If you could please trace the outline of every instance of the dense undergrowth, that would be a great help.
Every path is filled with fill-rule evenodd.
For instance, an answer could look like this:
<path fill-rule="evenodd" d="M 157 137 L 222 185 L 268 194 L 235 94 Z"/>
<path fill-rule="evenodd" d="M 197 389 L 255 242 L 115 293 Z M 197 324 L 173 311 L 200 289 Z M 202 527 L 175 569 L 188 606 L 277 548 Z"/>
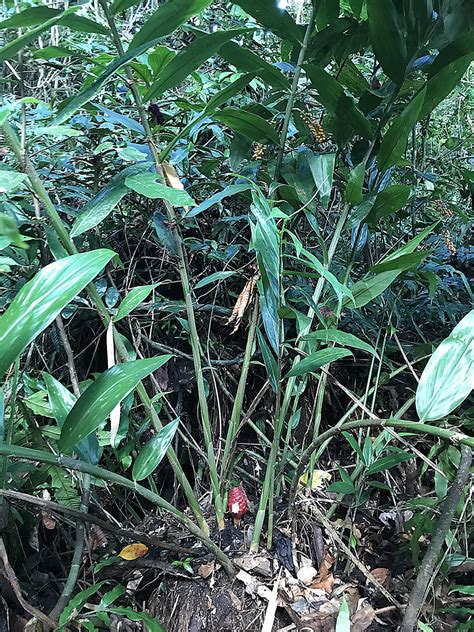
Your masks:
<path fill-rule="evenodd" d="M 4 2 L 0 21 L 2 76 L 0 192 L 0 337 L 1 526 L 0 552 L 7 610 L 51 628 L 117 629 L 119 620 L 161 631 L 161 624 L 142 607 L 152 589 L 132 587 L 120 577 L 142 559 L 152 588 L 167 593 L 165 575 L 202 576 L 210 554 L 231 577 L 236 572 L 236 551 L 269 551 L 285 568 L 287 583 L 299 570 L 282 552 L 289 542 L 319 568 L 318 590 L 337 604 L 323 624 L 316 606 L 303 613 L 285 602 L 293 625 L 322 629 L 365 629 L 471 629 L 472 588 L 465 574 L 472 566 L 472 517 L 468 481 L 472 446 L 473 409 L 468 401 L 473 384 L 472 231 L 473 174 L 472 139 L 472 12 L 469 1 L 445 0 L 256 1 L 171 0 L 155 3 L 116 0 L 74 5 Z M 343 579 L 377 588 L 359 594 L 369 600 L 348 608 L 349 594 L 333 586 Z M 245 491 L 244 509 L 227 496 L 240 485 Z M 120 545 L 136 539 L 141 545 L 119 557 Z M 315 533 L 321 533 L 325 546 L 314 553 Z M 355 619 L 365 607 L 366 627 Z"/>

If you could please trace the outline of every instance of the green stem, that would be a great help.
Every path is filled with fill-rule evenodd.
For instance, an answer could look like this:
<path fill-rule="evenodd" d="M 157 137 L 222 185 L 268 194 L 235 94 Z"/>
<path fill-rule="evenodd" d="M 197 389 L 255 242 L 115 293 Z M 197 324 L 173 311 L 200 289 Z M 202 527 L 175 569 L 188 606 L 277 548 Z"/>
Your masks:
<path fill-rule="evenodd" d="M 1 440 L 6 442 L 8 444 L 12 444 L 14 423 L 19 373 L 20 358 L 18 357 L 15 362 L 13 376 L 10 403 L 10 412 L 6 429 L 2 428 L 1 435 Z M 0 473 L 0 488 L 4 489 L 6 486 L 8 463 L 8 459 L 6 456 L 2 461 Z M 4 501 L 2 497 L 0 500 L 0 505 L 2 512 L 0 522 L 2 526 L 6 528 L 8 520 L 8 505 Z M 0 415 L 4 414 L 4 412 L 0 410 Z M 3 408 L 3 401 L 0 403 Z"/>
<path fill-rule="evenodd" d="M 196 324 L 193 302 L 193 296 L 188 275 L 186 257 L 183 245 L 183 241 L 179 231 L 177 217 L 173 206 L 165 200 L 164 202 L 177 254 L 178 266 L 185 303 L 196 379 L 203 434 L 205 443 L 217 522 L 220 530 L 224 529 L 224 508 L 220 490 L 220 485 L 212 437 L 212 431 L 201 360 L 202 350 Z M 136 87 L 132 71 L 127 64 L 125 70 L 131 91 L 143 126 L 145 131 L 153 159 L 156 172 L 161 181 L 165 183 L 165 179 L 159 155 L 153 139 L 153 135 L 148 121 L 147 114 L 140 95 Z M 110 28 L 112 39 L 120 56 L 124 54 L 121 38 L 116 26 L 114 18 L 110 11 L 106 0 L 99 0 Z"/>
<path fill-rule="evenodd" d="M 299 479 L 305 470 L 312 455 L 317 448 L 326 441 L 334 436 L 346 431 L 367 427 L 378 427 L 382 428 L 387 427 L 433 436 L 452 443 L 455 445 L 462 444 L 474 449 L 474 438 L 452 429 L 441 428 L 423 423 L 393 418 L 385 420 L 381 419 L 359 420 L 347 423 L 331 428 L 314 439 L 301 456 L 298 466 L 295 472 L 289 498 L 289 510 L 291 514 L 294 509 L 294 503 Z"/>
<path fill-rule="evenodd" d="M 230 453 L 235 439 L 241 416 L 243 403 L 252 353 L 255 341 L 256 329 L 258 319 L 259 309 L 258 300 L 255 303 L 250 322 L 243 362 L 237 390 L 235 397 L 228 429 L 225 444 L 221 470 L 221 480 L 225 481 L 229 473 L 230 459 Z"/>
<path fill-rule="evenodd" d="M 203 543 L 218 560 L 229 574 L 235 574 L 235 569 L 231 561 L 219 547 L 198 527 L 187 516 L 165 500 L 160 496 L 145 487 L 118 474 L 73 458 L 18 446 L 13 446 L 0 442 L 0 455 L 23 459 L 28 461 L 45 463 L 53 465 L 58 465 L 70 470 L 78 471 L 123 487 L 140 495 L 161 509 L 172 515 Z"/>
<path fill-rule="evenodd" d="M 16 135 L 9 123 L 5 122 L 2 127 L 5 136 L 17 159 L 27 175 L 32 189 L 42 204 L 63 246 L 70 256 L 78 252 L 66 229 L 33 165 L 28 157 L 22 154 L 21 147 Z M 197 498 L 189 482 L 186 477 L 173 448 L 168 448 L 167 455 L 169 461 L 200 527 L 204 532 L 209 533 L 209 529 L 205 520 Z M 151 419 L 154 426 L 157 431 L 161 429 L 162 425 L 153 407 L 142 382 L 137 385 L 137 393 Z M 106 328 L 110 321 L 110 316 L 94 284 L 90 283 L 87 287 L 88 294 L 95 305 Z M 118 335 L 113 335 L 117 351 L 122 361 L 130 360 L 128 352 L 122 340 Z"/>

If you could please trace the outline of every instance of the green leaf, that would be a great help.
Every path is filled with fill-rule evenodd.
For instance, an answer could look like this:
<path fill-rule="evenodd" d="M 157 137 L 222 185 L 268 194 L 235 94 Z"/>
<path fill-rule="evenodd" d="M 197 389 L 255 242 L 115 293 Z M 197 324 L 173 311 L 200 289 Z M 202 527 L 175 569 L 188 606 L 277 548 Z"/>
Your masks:
<path fill-rule="evenodd" d="M 145 43 L 137 48 L 130 49 L 122 56 L 110 63 L 107 67 L 91 85 L 82 89 L 72 98 L 68 98 L 60 104 L 60 108 L 56 116 L 50 124 L 57 125 L 61 124 L 67 120 L 78 110 L 95 97 L 113 74 L 123 66 L 135 58 L 146 52 L 150 48 L 157 44 L 160 38 L 156 38 Z"/>
<path fill-rule="evenodd" d="M 52 414 L 60 429 L 63 427 L 66 418 L 78 398 L 50 374 L 43 372 L 42 374 L 46 387 Z M 90 463 L 94 464 L 98 463 L 100 451 L 98 440 L 95 435 L 90 435 L 74 446 L 74 449 L 82 459 Z"/>
<path fill-rule="evenodd" d="M 279 145 L 279 137 L 275 127 L 271 125 L 264 119 L 256 114 L 236 108 L 224 108 L 224 109 L 213 115 L 213 119 L 223 123 L 235 131 L 242 134 L 254 141 L 258 142 L 269 140 L 276 145 Z"/>
<path fill-rule="evenodd" d="M 270 85 L 276 88 L 285 89 L 289 89 L 289 81 L 281 71 L 248 49 L 239 45 L 234 42 L 230 42 L 223 45 L 219 50 L 219 56 L 227 61 L 241 71 L 246 72 L 254 72 Z"/>
<path fill-rule="evenodd" d="M 421 109 L 425 100 L 426 90 L 425 86 L 412 100 L 405 108 L 393 121 L 382 140 L 377 158 L 377 164 L 380 170 L 383 171 L 396 164 L 405 152 L 407 144 L 408 136 L 420 116 Z"/>
<path fill-rule="evenodd" d="M 376 461 L 366 468 L 366 475 L 371 475 L 391 468 L 403 462 L 414 458 L 414 454 L 402 451 L 398 451 L 394 453 L 376 460 Z"/>
<path fill-rule="evenodd" d="M 326 343 L 333 342 L 344 346 L 348 346 L 366 351 L 376 357 L 378 357 L 376 350 L 369 344 L 361 340 L 354 335 L 349 333 L 330 328 L 331 329 L 322 329 L 309 334 L 304 337 L 305 340 L 320 340 Z"/>
<path fill-rule="evenodd" d="M 335 160 L 335 153 L 332 152 L 315 154 L 311 152 L 305 152 L 305 156 L 310 168 L 322 205 L 327 209 L 329 202 L 332 188 Z"/>
<path fill-rule="evenodd" d="M 328 492 L 346 494 L 354 494 L 356 490 L 353 484 L 351 484 L 341 481 L 336 481 L 328 486 L 326 490 Z"/>
<path fill-rule="evenodd" d="M 166 630 L 156 619 L 152 617 L 148 614 L 144 612 L 136 612 L 130 608 L 124 607 L 116 607 L 112 608 L 108 608 L 108 612 L 118 614 L 132 621 L 143 622 L 147 632 L 166 632 Z"/>
<path fill-rule="evenodd" d="M 335 632 L 350 632 L 351 628 L 350 617 L 350 613 L 348 605 L 345 596 L 343 596 L 339 612 L 336 623 L 336 628 Z"/>
<path fill-rule="evenodd" d="M 159 284 L 152 284 L 133 288 L 129 291 L 120 304 L 117 312 L 113 319 L 114 322 L 119 321 L 130 313 L 147 298 L 152 291 Z"/>
<path fill-rule="evenodd" d="M 365 162 L 362 162 L 352 170 L 349 176 L 344 195 L 346 202 L 350 204 L 361 204 L 363 197 L 362 190 L 365 172 Z"/>
<path fill-rule="evenodd" d="M 0 194 L 9 192 L 13 191 L 19 187 L 23 183 L 26 178 L 26 174 L 14 171 L 6 170 L 0 170 Z"/>
<path fill-rule="evenodd" d="M 97 22 L 81 16 L 66 14 L 57 9 L 50 8 L 46 6 L 40 6 L 36 7 L 31 7 L 14 15 L 0 23 L 0 29 L 15 28 L 22 28 L 39 24 L 42 25 L 48 20 L 60 18 L 60 23 L 65 26 L 79 32 L 94 33 L 108 35 L 109 33 L 108 29 Z"/>
<path fill-rule="evenodd" d="M 454 585 L 449 591 L 449 593 L 456 592 L 469 595 L 474 595 L 474 585 Z"/>
<path fill-rule="evenodd" d="M 321 367 L 326 365 L 341 358 L 354 355 L 350 351 L 346 349 L 331 348 L 317 351 L 304 358 L 295 364 L 288 373 L 286 377 L 291 377 L 298 376 L 317 371 Z"/>
<path fill-rule="evenodd" d="M 351 289 L 356 308 L 359 308 L 365 305 L 384 292 L 399 275 L 403 271 L 399 270 L 395 270 L 393 271 L 384 272 L 367 279 L 363 279 L 354 284 Z M 351 307 L 349 300 L 344 299 L 343 304 L 344 306 Z"/>
<path fill-rule="evenodd" d="M 48 20 L 35 28 L 27 31 L 20 36 L 0 48 L 0 62 L 8 60 L 15 56 L 19 51 L 33 41 L 42 33 L 58 23 L 61 19 L 61 15 Z"/>
<path fill-rule="evenodd" d="M 384 261 L 370 268 L 369 271 L 373 273 L 380 273 L 395 270 L 406 271 L 418 266 L 430 253 L 430 251 L 423 251 L 419 252 L 416 252 L 403 255 L 394 259 Z"/>
<path fill-rule="evenodd" d="M 233 185 L 230 185 L 221 191 L 215 194 L 206 200 L 202 202 L 185 215 L 188 217 L 193 217 L 203 212 L 214 205 L 219 203 L 227 197 L 229 197 L 241 192 L 247 191 L 251 188 L 251 184 L 237 184 Z"/>
<path fill-rule="evenodd" d="M 121 114 L 99 104 L 94 103 L 93 105 L 106 115 L 106 119 L 111 121 L 113 123 L 117 123 L 127 128 L 137 132 L 145 137 L 145 131 L 143 127 L 139 122 L 134 120 L 127 116 Z"/>
<path fill-rule="evenodd" d="M 430 235 L 439 224 L 441 222 L 437 221 L 421 231 L 420 233 L 410 240 L 404 245 L 399 248 L 393 252 L 384 257 L 381 262 L 376 265 L 380 265 L 385 262 L 394 260 L 406 254 L 414 252 L 415 250 L 426 237 Z"/>
<path fill-rule="evenodd" d="M 44 48 L 38 49 L 33 52 L 33 59 L 45 59 L 47 60 L 67 57 L 81 57 L 80 53 L 64 47 L 53 46 L 49 46 Z"/>
<path fill-rule="evenodd" d="M 86 390 L 77 401 L 68 415 L 62 428 L 58 448 L 63 453 L 70 452 L 78 442 L 96 430 L 107 418 L 113 409 L 134 389 L 139 382 L 168 361 L 173 356 L 169 355 L 163 355 L 152 358 L 133 361 L 115 365 L 100 375 Z"/>
<path fill-rule="evenodd" d="M 369 224 L 374 224 L 383 218 L 398 211 L 406 205 L 411 193 L 411 188 L 406 185 L 395 184 L 384 189 L 377 194 L 374 205 L 371 210 L 366 219 Z"/>
<path fill-rule="evenodd" d="M 86 602 L 89 601 L 89 598 L 100 590 L 107 580 L 104 580 L 93 585 L 80 592 L 72 598 L 62 612 L 59 619 L 59 624 L 63 626 L 80 611 Z"/>
<path fill-rule="evenodd" d="M 167 186 L 158 182 L 156 173 L 142 173 L 137 175 L 131 175 L 125 179 L 125 185 L 129 188 L 140 194 L 152 199 L 163 199 L 168 201 L 174 206 L 192 206 L 196 204 L 186 191 Z"/>
<path fill-rule="evenodd" d="M 406 40 L 401 21 L 401 17 L 398 13 L 392 0 L 367 0 L 367 5 L 369 28 L 369 36 L 375 55 L 386 75 L 399 85 L 403 83 L 408 62 Z"/>
<path fill-rule="evenodd" d="M 54 126 L 38 126 L 32 127 L 31 131 L 35 136 L 39 136 L 43 135 L 52 136 L 56 138 L 70 137 L 79 136 L 84 134 L 84 132 L 64 125 L 58 125 Z"/>
<path fill-rule="evenodd" d="M 179 52 L 164 68 L 157 79 L 152 85 L 145 96 L 146 101 L 156 98 L 161 95 L 166 91 L 178 86 L 202 64 L 208 59 L 216 53 L 223 44 L 238 36 L 248 32 L 248 29 L 230 29 L 226 31 L 219 31 L 205 35 L 196 39 L 190 44 Z"/>
<path fill-rule="evenodd" d="M 459 406 L 469 395 L 474 387 L 474 310 L 471 310 L 458 324 L 451 333 L 437 348 L 428 362 L 422 374 L 416 393 L 416 408 L 421 421 L 432 421 L 444 418 Z"/>
<path fill-rule="evenodd" d="M 307 265 L 313 269 L 314 269 L 330 283 L 334 290 L 339 300 L 342 300 L 344 296 L 351 302 L 353 299 L 351 290 L 346 286 L 338 281 L 338 279 L 328 270 L 321 263 L 314 255 L 305 249 L 303 247 L 300 251 L 308 261 Z"/>
<path fill-rule="evenodd" d="M 300 43 L 303 38 L 303 33 L 290 15 L 285 11 L 279 8 L 274 0 L 232 0 L 233 4 L 239 5 L 243 10 L 254 18 L 259 23 L 283 39 L 287 39 L 295 43 Z"/>
<path fill-rule="evenodd" d="M 365 138 L 371 138 L 372 134 L 370 123 L 360 110 L 356 106 L 352 98 L 345 94 L 343 87 L 338 81 L 323 69 L 315 65 L 304 65 L 304 68 L 311 82 L 318 92 L 317 100 L 324 105 L 338 121 L 350 126 L 356 133 Z"/>
<path fill-rule="evenodd" d="M 207 276 L 199 281 L 194 287 L 195 289 L 199 289 L 217 281 L 222 280 L 234 275 L 236 273 L 232 271 L 220 271 Z"/>
<path fill-rule="evenodd" d="M 150 168 L 150 163 L 140 163 L 138 164 L 129 166 L 114 176 L 106 186 L 82 208 L 72 227 L 70 236 L 75 237 L 93 228 L 106 218 L 129 191 L 129 187 L 124 183 L 129 177 L 140 173 L 142 174 Z"/>
<path fill-rule="evenodd" d="M 22 287 L 6 311 L 0 318 L 0 347 L 3 351 L 0 355 L 0 379 L 10 365 L 35 337 L 41 333 L 56 317 L 61 311 L 105 266 L 116 254 L 106 248 L 70 256 L 47 265 Z"/>
<path fill-rule="evenodd" d="M 145 445 L 139 453 L 134 463 L 132 473 L 132 478 L 136 481 L 140 481 L 148 477 L 157 468 L 170 446 L 181 419 L 177 418 L 165 426 L 150 440 Z"/>
<path fill-rule="evenodd" d="M 275 394 L 278 390 L 278 365 L 276 360 L 261 331 L 257 328 L 257 338 L 259 347 L 261 351 L 270 384 Z"/>
<path fill-rule="evenodd" d="M 130 48 L 135 48 L 140 46 L 151 39 L 162 38 L 174 31 L 191 17 L 199 13 L 204 9 L 211 4 L 212 0 L 168 0 L 157 9 L 151 16 L 146 18 L 143 26 L 135 35 L 130 45 Z M 130 0 L 114 0 L 112 6 L 112 10 L 114 14 L 118 11 L 123 11 L 123 8 L 116 8 L 125 3 L 131 7 L 137 0 L 129 4 Z"/>
<path fill-rule="evenodd" d="M 439 71 L 439 72 L 430 78 L 426 86 L 426 95 L 420 112 L 419 119 L 422 119 L 429 115 L 436 107 L 440 103 L 444 100 L 459 83 L 461 79 L 469 67 L 474 58 L 474 54 L 472 52 L 450 63 Z"/>

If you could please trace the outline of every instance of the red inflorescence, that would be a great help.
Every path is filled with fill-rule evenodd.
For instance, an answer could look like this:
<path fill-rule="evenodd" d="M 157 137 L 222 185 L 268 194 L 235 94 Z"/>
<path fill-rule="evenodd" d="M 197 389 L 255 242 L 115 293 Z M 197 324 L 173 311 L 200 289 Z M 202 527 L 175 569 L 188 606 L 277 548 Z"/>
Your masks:
<path fill-rule="evenodd" d="M 233 518 L 234 524 L 238 525 L 243 517 L 247 510 L 247 497 L 245 491 L 241 486 L 230 488 L 228 499 L 228 508 Z"/>

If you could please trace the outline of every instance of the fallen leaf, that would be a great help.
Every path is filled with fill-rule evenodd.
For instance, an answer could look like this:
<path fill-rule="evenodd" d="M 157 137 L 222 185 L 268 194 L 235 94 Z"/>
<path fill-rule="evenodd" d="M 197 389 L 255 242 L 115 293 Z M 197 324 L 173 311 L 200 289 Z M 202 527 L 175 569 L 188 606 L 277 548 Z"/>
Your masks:
<path fill-rule="evenodd" d="M 351 624 L 351 632 L 363 632 L 368 629 L 372 622 L 375 616 L 375 611 L 369 604 L 356 612 L 352 619 Z"/>
<path fill-rule="evenodd" d="M 324 481 L 327 481 L 331 479 L 331 473 L 321 470 L 314 470 L 313 472 L 311 486 L 311 490 L 314 491 L 323 487 Z M 307 486 L 308 482 L 309 473 L 307 472 L 300 477 L 299 482 L 302 486 Z"/>
<path fill-rule="evenodd" d="M 56 525 L 56 521 L 52 515 L 46 511 L 42 509 L 42 518 L 43 524 L 46 529 L 51 530 L 55 529 Z M 47 489 L 43 489 L 42 496 L 45 501 L 51 501 L 51 495 Z"/>
<path fill-rule="evenodd" d="M 212 561 L 206 564 L 201 564 L 198 569 L 198 573 L 201 578 L 206 579 L 215 571 L 215 563 L 216 562 Z"/>
<path fill-rule="evenodd" d="M 312 589 L 324 590 L 329 595 L 333 590 L 334 582 L 334 578 L 332 574 L 328 574 L 324 579 L 317 580 L 310 585 Z"/>
<path fill-rule="evenodd" d="M 233 563 L 239 568 L 245 571 L 253 571 L 265 577 L 273 577 L 273 565 L 271 560 L 267 557 L 263 555 L 258 555 L 248 554 L 234 558 Z"/>
<path fill-rule="evenodd" d="M 94 551 L 100 548 L 105 547 L 108 543 L 107 537 L 102 529 L 93 523 L 90 527 L 88 537 L 88 546 L 90 551 Z"/>
<path fill-rule="evenodd" d="M 381 568 L 376 568 L 371 571 L 372 574 L 379 583 L 383 585 L 384 589 L 389 587 L 391 576 L 390 570 L 386 568 L 380 567 Z"/>
<path fill-rule="evenodd" d="M 122 549 L 118 555 L 120 557 L 126 560 L 132 561 L 142 557 L 147 554 L 149 549 L 145 544 L 139 543 L 135 543 L 127 546 Z"/>

